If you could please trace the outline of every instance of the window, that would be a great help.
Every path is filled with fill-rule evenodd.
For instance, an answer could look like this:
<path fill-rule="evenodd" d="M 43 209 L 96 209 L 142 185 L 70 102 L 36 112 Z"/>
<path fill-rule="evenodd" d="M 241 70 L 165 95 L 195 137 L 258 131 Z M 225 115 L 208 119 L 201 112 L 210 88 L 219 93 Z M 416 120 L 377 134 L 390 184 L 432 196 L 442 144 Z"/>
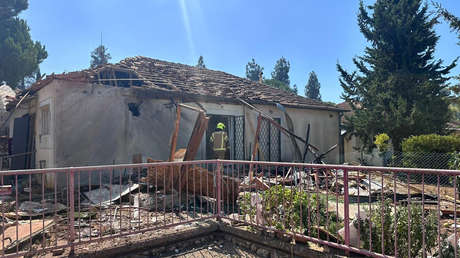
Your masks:
<path fill-rule="evenodd" d="M 259 141 L 258 160 L 265 161 L 281 161 L 281 131 L 276 127 L 269 121 L 263 118 L 261 125 L 259 136 Z M 281 118 L 273 118 L 277 123 L 281 124 Z"/>
<path fill-rule="evenodd" d="M 49 105 L 46 105 L 40 108 L 41 122 L 41 129 L 40 131 L 41 135 L 49 135 L 50 133 L 50 118 L 51 118 Z"/>

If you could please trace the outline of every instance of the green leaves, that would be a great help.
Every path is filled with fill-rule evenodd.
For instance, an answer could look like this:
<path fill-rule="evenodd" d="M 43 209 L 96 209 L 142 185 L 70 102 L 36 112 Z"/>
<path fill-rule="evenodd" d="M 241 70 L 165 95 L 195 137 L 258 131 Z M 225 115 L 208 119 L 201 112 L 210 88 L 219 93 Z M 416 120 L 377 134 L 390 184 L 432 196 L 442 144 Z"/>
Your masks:
<path fill-rule="evenodd" d="M 206 67 L 204 63 L 204 61 L 203 56 L 200 56 L 198 60 L 198 62 L 196 66 L 197 67 L 203 69 L 207 68 Z"/>
<path fill-rule="evenodd" d="M 264 68 L 259 65 L 256 63 L 254 58 L 252 58 L 252 59 L 246 66 L 246 78 L 253 81 L 259 81 L 259 80 L 263 73 Z"/>
<path fill-rule="evenodd" d="M 0 1 L 0 21 L 10 19 L 17 16 L 20 12 L 27 9 L 28 7 L 28 1 L 26 0 L 4 0 Z"/>
<path fill-rule="evenodd" d="M 7 19 L 0 19 L 0 57 L 0 81 L 6 81 L 10 86 L 14 88 L 21 84 L 22 81 L 28 77 L 32 77 L 39 72 L 39 64 L 47 58 L 47 52 L 45 48 L 40 42 L 32 40 L 30 36 L 30 30 L 25 20 L 15 17 L 11 17 Z M 19 9 L 9 8 L 4 7 L 5 3 L 4 3 L 0 4 L 0 8 L 4 8 L 0 12 L 4 12 L 17 13 Z M 19 5 L 24 1 L 12 1 Z M 6 3 L 12 3 L 11 1 L 7 1 Z"/>
<path fill-rule="evenodd" d="M 96 49 L 92 51 L 91 56 L 90 66 L 91 68 L 95 68 L 101 65 L 107 64 L 111 58 L 111 56 L 108 52 L 108 49 L 103 45 L 101 45 L 96 48 Z"/>
<path fill-rule="evenodd" d="M 296 90 L 290 87 L 286 84 L 280 81 L 273 79 L 264 79 L 263 82 L 265 84 L 271 86 L 275 88 L 281 89 L 289 92 L 296 93 Z"/>
<path fill-rule="evenodd" d="M 382 250 L 387 255 L 395 255 L 394 249 L 395 243 L 395 239 L 397 239 L 398 257 L 409 257 L 409 251 L 412 257 L 417 257 L 422 256 L 423 248 L 423 240 L 425 241 L 426 247 L 426 251 L 429 252 L 437 245 L 436 241 L 437 237 L 437 215 L 433 212 L 424 212 L 421 205 L 397 206 L 395 211 L 392 200 L 388 199 L 383 202 L 372 206 L 371 210 L 367 209 L 368 218 L 354 221 L 357 229 L 360 222 L 360 237 L 364 244 L 363 248 L 368 250 L 372 244 L 371 251 L 382 253 Z M 423 237 L 423 228 L 425 228 L 425 240 Z M 410 214 L 410 233 L 409 230 L 409 212 Z M 409 233 L 411 241 L 409 247 Z M 383 241 L 384 250 L 382 248 Z"/>
<path fill-rule="evenodd" d="M 317 77 L 316 73 L 313 70 L 309 75 L 309 79 L 305 87 L 305 96 L 308 98 L 319 100 L 321 100 L 320 88 L 321 86 Z"/>
<path fill-rule="evenodd" d="M 304 229 L 305 233 L 314 237 L 318 237 L 318 231 L 313 226 L 323 227 L 330 233 L 335 235 L 339 229 L 343 226 L 342 220 L 338 218 L 336 213 L 332 211 L 327 211 L 327 200 L 325 194 L 308 193 L 304 191 L 299 191 L 295 189 L 289 189 L 279 185 L 271 187 L 261 194 L 262 204 L 263 209 L 262 214 L 264 220 L 267 224 L 279 230 L 292 231 L 298 232 L 300 229 Z M 256 209 L 251 204 L 251 193 L 245 193 L 239 204 L 242 214 L 249 216 L 251 220 L 256 221 Z"/>
<path fill-rule="evenodd" d="M 281 57 L 276 63 L 274 69 L 271 74 L 273 80 L 279 81 L 284 84 L 289 86 L 290 84 L 289 74 L 290 68 L 290 64 L 288 60 L 287 62 L 287 58 Z"/>
<path fill-rule="evenodd" d="M 391 139 L 395 150 L 401 150 L 401 143 L 403 139 L 413 135 L 432 133 L 442 133 L 449 118 L 448 101 L 444 92 L 447 87 L 448 73 L 456 64 L 456 60 L 444 68 L 441 60 L 434 59 L 434 52 L 439 36 L 433 31 L 437 20 L 429 15 L 427 6 L 422 4 L 422 0 L 377 0 L 372 6 L 366 7 L 361 1 L 358 17 L 358 23 L 361 31 L 369 43 L 363 56 L 358 57 L 353 60 L 358 71 L 349 73 L 340 64 L 336 65 L 340 75 L 339 81 L 344 91 L 342 98 L 351 103 L 355 104 L 353 117 L 348 120 L 349 126 L 368 148 L 373 147 L 373 137 L 380 133 L 386 132 Z"/>

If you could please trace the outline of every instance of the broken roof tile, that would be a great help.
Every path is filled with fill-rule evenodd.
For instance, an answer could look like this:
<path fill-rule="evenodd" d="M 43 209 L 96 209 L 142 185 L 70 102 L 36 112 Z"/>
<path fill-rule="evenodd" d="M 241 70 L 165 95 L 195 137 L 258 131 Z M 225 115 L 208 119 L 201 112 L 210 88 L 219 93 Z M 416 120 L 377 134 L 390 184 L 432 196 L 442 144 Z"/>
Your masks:
<path fill-rule="evenodd" d="M 278 103 L 287 106 L 305 108 L 321 108 L 340 111 L 343 110 L 339 107 L 315 100 L 303 97 L 289 92 L 223 72 L 176 63 L 169 62 L 145 57 L 139 56 L 125 59 L 116 64 L 108 64 L 92 69 L 69 73 L 47 76 L 47 78 L 36 83 L 31 87 L 32 91 L 38 91 L 54 79 L 85 82 L 100 83 L 105 80 L 106 84 L 110 83 L 112 71 L 129 73 L 130 78 L 136 79 L 136 86 L 140 86 L 158 91 L 164 91 L 164 93 L 200 96 L 207 96 L 216 97 L 233 101 L 237 98 L 242 98 L 253 103 L 273 104 Z"/>

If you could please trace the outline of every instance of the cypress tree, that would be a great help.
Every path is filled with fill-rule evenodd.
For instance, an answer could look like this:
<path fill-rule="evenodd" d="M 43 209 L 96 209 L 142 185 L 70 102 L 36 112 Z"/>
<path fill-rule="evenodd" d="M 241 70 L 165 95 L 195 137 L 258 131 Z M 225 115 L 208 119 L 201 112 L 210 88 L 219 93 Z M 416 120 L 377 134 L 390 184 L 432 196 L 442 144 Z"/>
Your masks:
<path fill-rule="evenodd" d="M 252 59 L 246 66 L 246 78 L 253 81 L 259 81 L 260 77 L 263 72 L 264 68 L 260 66 L 260 65 L 256 63 L 254 58 L 252 58 Z"/>
<path fill-rule="evenodd" d="M 456 61 L 445 67 L 441 60 L 435 59 L 434 54 L 435 48 L 439 38 L 434 29 L 438 17 L 430 17 L 427 4 L 422 4 L 422 0 L 377 0 L 372 6 L 365 6 L 361 0 L 358 15 L 358 23 L 360 30 L 370 45 L 365 48 L 365 55 L 352 59 L 358 70 L 349 74 L 339 63 L 337 67 L 340 74 L 340 83 L 344 91 L 342 98 L 350 103 L 355 112 L 350 118 L 347 123 L 362 140 L 366 146 L 372 146 L 373 137 L 380 133 L 386 133 L 390 136 L 395 150 L 401 150 L 401 141 L 411 135 L 434 133 L 442 133 L 449 118 L 448 103 L 446 96 L 448 85 L 447 81 L 449 72 L 456 65 Z"/>
<path fill-rule="evenodd" d="M 313 70 L 309 75 L 309 79 L 306 86 L 305 87 L 305 96 L 308 98 L 319 100 L 321 100 L 320 89 L 320 84 L 316 74 Z"/>
<path fill-rule="evenodd" d="M 205 69 L 206 67 L 204 63 L 204 59 L 203 56 L 200 56 L 198 60 L 198 62 L 196 66 L 196 67 L 200 68 Z"/>

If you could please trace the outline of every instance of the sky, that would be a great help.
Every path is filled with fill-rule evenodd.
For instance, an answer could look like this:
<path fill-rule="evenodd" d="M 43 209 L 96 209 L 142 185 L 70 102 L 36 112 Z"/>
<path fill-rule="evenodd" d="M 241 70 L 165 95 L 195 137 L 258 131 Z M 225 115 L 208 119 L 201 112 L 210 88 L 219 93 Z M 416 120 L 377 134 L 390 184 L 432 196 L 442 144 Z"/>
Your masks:
<path fill-rule="evenodd" d="M 264 69 L 264 76 L 269 77 L 277 60 L 283 56 L 291 63 L 290 75 L 291 85 L 297 84 L 300 96 L 304 94 L 304 88 L 310 72 L 315 71 L 321 84 L 321 93 L 323 101 L 341 102 L 341 89 L 335 64 L 339 63 L 352 72 L 355 68 L 352 63 L 352 58 L 362 54 L 367 43 L 360 32 L 357 23 L 359 0 L 290 0 L 286 1 L 272 0 L 235 0 L 227 1 L 205 0 L 81 0 L 75 1 L 29 0 L 29 9 L 19 15 L 26 19 L 31 29 L 32 38 L 43 43 L 48 51 L 48 57 L 41 65 L 41 71 L 46 74 L 68 72 L 81 70 L 89 67 L 91 52 L 102 42 L 108 49 L 114 63 L 131 56 L 143 56 L 191 65 L 195 65 L 200 55 L 204 56 L 204 62 L 208 68 L 227 72 L 245 78 L 245 66 L 253 57 Z M 444 60 L 446 65 L 460 55 L 458 40 L 446 24 L 439 24 L 435 29 L 441 37 L 436 50 L 436 57 Z M 458 0 L 440 0 L 441 4 L 455 15 L 460 16 L 460 5 Z M 454 69 L 452 74 L 460 74 L 460 67 Z"/>

